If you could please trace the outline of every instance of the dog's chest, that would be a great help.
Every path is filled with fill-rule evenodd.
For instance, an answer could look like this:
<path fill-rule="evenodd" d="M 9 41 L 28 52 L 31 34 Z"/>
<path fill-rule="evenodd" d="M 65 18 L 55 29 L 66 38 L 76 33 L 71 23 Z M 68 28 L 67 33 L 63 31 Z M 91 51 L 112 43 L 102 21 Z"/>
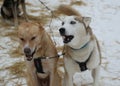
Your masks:
<path fill-rule="evenodd" d="M 70 58 L 67 57 L 67 59 L 65 56 L 64 61 L 65 69 L 70 72 L 77 72 L 75 71 L 80 72 L 80 70 L 79 66 L 75 61 Z"/>
<path fill-rule="evenodd" d="M 44 72 L 50 72 L 50 70 L 53 70 L 54 66 L 53 60 L 51 59 L 42 59 L 41 61 L 42 67 Z"/>
<path fill-rule="evenodd" d="M 36 71 L 39 73 L 46 73 L 51 72 L 51 69 L 52 71 L 54 67 L 54 63 L 53 59 L 45 59 L 37 58 L 39 59 L 34 59 L 34 63 L 36 68 Z"/>

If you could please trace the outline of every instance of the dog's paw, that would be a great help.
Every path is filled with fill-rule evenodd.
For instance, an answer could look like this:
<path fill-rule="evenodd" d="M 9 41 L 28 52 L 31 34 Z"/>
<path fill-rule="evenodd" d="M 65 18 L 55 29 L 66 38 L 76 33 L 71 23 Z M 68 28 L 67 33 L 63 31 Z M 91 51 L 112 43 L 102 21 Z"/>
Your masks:
<path fill-rule="evenodd" d="M 57 69 L 58 75 L 62 78 L 64 78 L 65 72 L 64 67 L 58 67 Z"/>

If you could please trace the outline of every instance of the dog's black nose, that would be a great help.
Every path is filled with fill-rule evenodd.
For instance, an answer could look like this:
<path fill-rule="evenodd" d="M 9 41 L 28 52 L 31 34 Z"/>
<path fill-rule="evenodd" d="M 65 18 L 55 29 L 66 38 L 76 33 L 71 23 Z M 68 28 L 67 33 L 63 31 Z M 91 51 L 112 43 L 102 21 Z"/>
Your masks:
<path fill-rule="evenodd" d="M 24 53 L 26 54 L 30 54 L 31 52 L 30 48 L 24 48 Z"/>
<path fill-rule="evenodd" d="M 59 31 L 61 35 L 65 35 L 65 28 L 60 28 Z"/>

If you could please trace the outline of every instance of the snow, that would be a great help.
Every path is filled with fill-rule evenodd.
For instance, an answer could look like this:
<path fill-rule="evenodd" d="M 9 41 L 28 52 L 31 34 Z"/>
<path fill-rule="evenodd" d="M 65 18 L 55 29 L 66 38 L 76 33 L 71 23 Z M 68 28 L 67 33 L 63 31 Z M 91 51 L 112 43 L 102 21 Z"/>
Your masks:
<path fill-rule="evenodd" d="M 118 0 L 79 0 L 77 1 L 82 1 L 86 3 L 88 5 L 77 6 L 79 5 L 73 5 L 72 7 L 79 11 L 83 16 L 88 16 L 92 18 L 91 24 L 90 25 L 92 28 L 94 33 L 97 37 L 99 41 L 101 47 L 102 53 L 101 77 L 100 79 L 101 83 L 100 86 L 120 86 L 120 66 L 119 68 L 120 62 L 120 1 Z M 17 46 L 17 44 L 13 42 L 12 41 L 9 37 L 2 36 L 3 33 L 0 33 L 0 68 L 12 65 L 15 61 L 19 61 L 21 59 L 10 58 L 10 57 L 8 53 L 12 47 Z M 59 5 L 63 3 L 69 4 L 72 1 L 68 0 L 41 0 L 41 1 L 45 2 L 45 4 L 53 10 L 54 9 Z M 29 13 L 27 14 L 31 14 L 36 16 L 40 15 L 40 12 L 32 13 L 28 10 L 33 9 L 39 10 L 42 4 L 39 1 L 39 0 L 26 0 L 26 2 L 28 2 L 32 4 L 32 6 L 27 6 L 28 11 Z M 53 34 L 57 33 L 58 34 L 58 30 L 60 23 L 60 21 L 58 20 L 53 20 L 52 26 Z M 0 86 L 3 86 L 5 82 L 5 81 L 7 82 L 7 80 L 3 80 L 2 82 L 1 77 L 5 77 L 4 79 L 9 76 L 5 76 L 8 75 L 8 71 L 0 70 Z M 53 39 L 56 41 L 57 45 L 58 46 L 62 46 L 63 44 L 59 35 L 58 35 Z M 15 86 L 13 82 L 8 82 L 9 83 L 4 86 Z M 46 29 L 49 33 L 49 27 L 46 26 L 47 29 Z M 2 29 L 5 27 L 1 27 L 1 25 L 0 24 L 0 29 Z M 77 76 L 79 76 L 79 73 L 77 73 Z M 76 80 L 79 81 L 79 78 Z M 73 1 L 75 0 L 71 0 Z M 43 5 L 42 7 L 44 7 Z M 24 81 L 23 83 L 25 83 Z"/>

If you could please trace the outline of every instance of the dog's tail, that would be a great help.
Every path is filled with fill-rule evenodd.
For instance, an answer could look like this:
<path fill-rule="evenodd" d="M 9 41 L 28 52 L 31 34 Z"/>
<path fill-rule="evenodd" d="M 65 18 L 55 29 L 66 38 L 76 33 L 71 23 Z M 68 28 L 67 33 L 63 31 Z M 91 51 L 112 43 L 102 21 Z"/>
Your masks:
<path fill-rule="evenodd" d="M 62 14 L 64 14 L 70 16 L 74 15 L 77 16 L 81 16 L 81 14 L 70 6 L 71 5 L 65 5 L 63 4 L 59 6 L 57 10 Z"/>

